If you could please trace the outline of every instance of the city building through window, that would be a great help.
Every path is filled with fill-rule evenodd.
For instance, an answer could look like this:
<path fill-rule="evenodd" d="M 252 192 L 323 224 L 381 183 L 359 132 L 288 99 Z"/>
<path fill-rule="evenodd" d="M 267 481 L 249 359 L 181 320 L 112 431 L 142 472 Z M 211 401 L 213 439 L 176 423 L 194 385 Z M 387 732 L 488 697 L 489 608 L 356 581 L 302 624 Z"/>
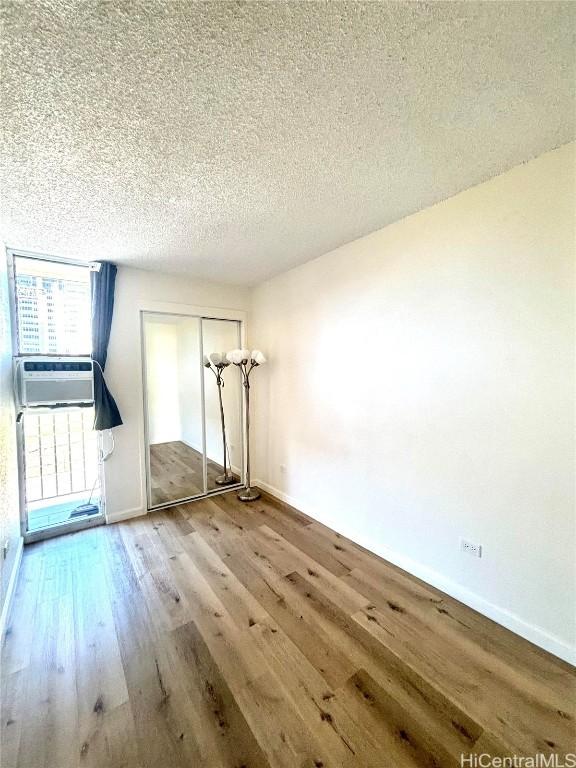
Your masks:
<path fill-rule="evenodd" d="M 90 322 L 90 288 L 88 267 L 34 258 L 15 256 L 14 260 L 17 316 L 18 354 L 42 354 L 75 355 L 90 354 L 91 345 Z"/>

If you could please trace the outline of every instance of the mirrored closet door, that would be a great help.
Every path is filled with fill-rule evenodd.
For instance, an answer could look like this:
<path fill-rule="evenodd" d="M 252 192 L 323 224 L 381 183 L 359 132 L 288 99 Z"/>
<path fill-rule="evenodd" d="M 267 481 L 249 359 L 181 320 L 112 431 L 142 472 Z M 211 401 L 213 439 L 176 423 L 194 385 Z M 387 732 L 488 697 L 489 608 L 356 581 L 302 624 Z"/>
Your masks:
<path fill-rule="evenodd" d="M 152 509 L 222 491 L 240 485 L 243 474 L 242 386 L 239 372 L 234 365 L 222 365 L 226 352 L 241 345 L 240 322 L 236 321 L 147 311 L 142 313 L 143 364 L 148 508 Z"/>

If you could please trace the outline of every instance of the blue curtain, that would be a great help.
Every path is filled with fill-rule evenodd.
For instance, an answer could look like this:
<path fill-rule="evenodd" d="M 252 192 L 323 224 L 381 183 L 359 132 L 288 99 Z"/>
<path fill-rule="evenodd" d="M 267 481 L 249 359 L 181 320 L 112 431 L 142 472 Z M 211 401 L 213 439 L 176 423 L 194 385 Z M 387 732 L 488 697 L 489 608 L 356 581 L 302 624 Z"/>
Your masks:
<path fill-rule="evenodd" d="M 94 429 L 100 431 L 122 425 L 122 420 L 116 403 L 105 382 L 103 374 L 105 367 L 113 313 L 115 283 L 117 268 L 113 263 L 101 262 L 99 271 L 94 270 L 90 272 L 91 290 L 92 352 L 92 358 L 95 362 L 94 369 L 94 386 L 95 416 Z"/>

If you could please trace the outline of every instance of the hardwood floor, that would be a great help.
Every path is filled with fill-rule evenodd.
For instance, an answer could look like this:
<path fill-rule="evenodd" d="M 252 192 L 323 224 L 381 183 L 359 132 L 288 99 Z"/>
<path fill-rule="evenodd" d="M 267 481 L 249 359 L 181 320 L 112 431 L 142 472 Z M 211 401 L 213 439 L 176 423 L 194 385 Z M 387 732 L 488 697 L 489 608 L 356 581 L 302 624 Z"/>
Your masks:
<path fill-rule="evenodd" d="M 101 768 L 229 768 L 277 766 L 284 768 L 459 766 L 461 753 L 509 755 L 563 754 L 574 749 L 576 679 L 574 669 L 292 509 L 268 497 L 244 506 L 231 493 L 117 524 L 27 546 L 3 653 L 2 768 L 64 768 L 90 766 Z"/>
<path fill-rule="evenodd" d="M 152 505 L 162 504 L 166 502 L 187 498 L 204 493 L 203 482 L 203 455 L 179 440 L 166 443 L 150 444 L 150 459 L 151 493 Z M 208 490 L 218 489 L 215 479 L 223 473 L 223 466 L 209 459 L 207 460 Z"/>

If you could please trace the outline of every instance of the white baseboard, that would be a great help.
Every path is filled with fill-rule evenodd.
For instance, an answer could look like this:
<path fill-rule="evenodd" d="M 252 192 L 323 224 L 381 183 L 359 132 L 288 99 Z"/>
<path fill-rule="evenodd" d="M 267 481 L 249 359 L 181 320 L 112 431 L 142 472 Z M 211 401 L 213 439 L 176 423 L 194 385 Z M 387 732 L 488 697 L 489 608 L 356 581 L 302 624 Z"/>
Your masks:
<path fill-rule="evenodd" d="M 504 627 L 572 665 L 576 666 L 576 646 L 572 646 L 535 625 L 531 624 L 512 612 L 494 604 L 438 572 L 423 565 L 402 554 L 382 546 L 375 547 L 371 539 L 359 537 L 345 530 L 336 531 L 388 561 L 470 607 Z M 254 480 L 254 484 L 323 524 L 328 525 L 324 517 L 315 513 L 293 497 L 260 480 Z"/>
<path fill-rule="evenodd" d="M 111 524 L 137 517 L 147 515 L 147 510 L 139 507 L 106 514 L 106 524 Z"/>
<path fill-rule="evenodd" d="M 0 617 L 0 644 L 3 641 L 9 618 L 13 599 L 22 560 L 23 548 L 23 539 L 21 536 L 18 540 L 17 548 L 12 569 L 10 576 L 9 582 L 7 587 Z"/>

